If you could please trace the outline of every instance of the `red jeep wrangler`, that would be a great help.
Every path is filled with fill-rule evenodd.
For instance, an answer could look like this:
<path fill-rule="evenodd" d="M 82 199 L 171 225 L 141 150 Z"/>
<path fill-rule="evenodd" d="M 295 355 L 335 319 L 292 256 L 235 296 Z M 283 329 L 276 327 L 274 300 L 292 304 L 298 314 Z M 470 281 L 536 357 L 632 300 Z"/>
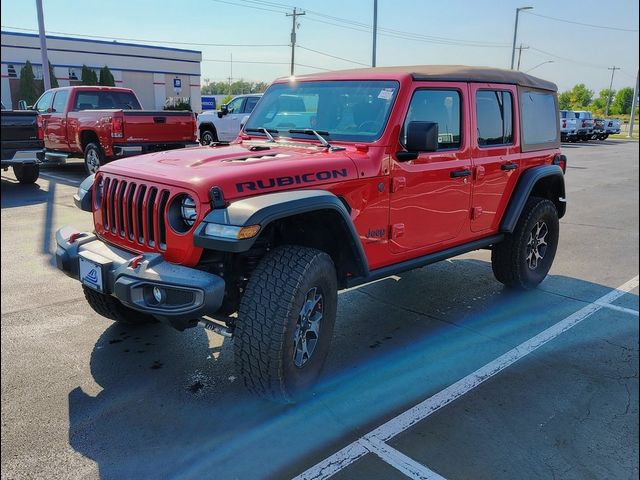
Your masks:
<path fill-rule="evenodd" d="M 237 367 L 249 389 L 273 400 L 290 401 L 306 391 L 317 378 L 326 359 L 335 322 L 338 291 L 481 248 L 491 248 L 495 278 L 509 286 L 532 288 L 546 278 L 558 245 L 559 218 L 565 214 L 564 158 L 559 149 L 559 119 L 555 85 L 519 72 L 459 66 L 420 66 L 346 71 L 277 80 L 263 96 L 234 144 L 154 153 L 106 165 L 81 185 L 75 204 L 94 215 L 95 233 L 79 232 L 68 226 L 57 231 L 57 266 L 82 284 L 88 303 L 101 315 L 122 322 L 164 321 L 180 329 L 199 324 L 233 338 Z"/>

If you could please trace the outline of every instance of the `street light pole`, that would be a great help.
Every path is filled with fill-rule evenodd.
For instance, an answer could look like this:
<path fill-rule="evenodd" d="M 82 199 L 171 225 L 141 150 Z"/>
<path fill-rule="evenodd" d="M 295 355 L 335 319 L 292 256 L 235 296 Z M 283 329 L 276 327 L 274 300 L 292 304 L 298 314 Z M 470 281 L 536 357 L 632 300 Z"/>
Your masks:
<path fill-rule="evenodd" d="M 377 9 L 378 1 L 374 0 L 373 21 L 373 33 L 372 56 L 372 67 L 376 67 L 376 50 L 377 44 L 376 46 L 377 40 Z"/>
<path fill-rule="evenodd" d="M 514 65 L 516 45 L 518 25 L 519 14 L 521 10 L 526 10 L 533 9 L 533 7 L 520 7 L 516 9 L 515 25 L 512 50 L 511 63 L 510 69 L 512 70 L 514 69 Z"/>
<path fill-rule="evenodd" d="M 631 113 L 627 137 L 631 138 L 633 134 L 633 131 L 635 119 L 635 111 L 637 107 L 638 103 L 639 87 L 639 80 L 638 73 L 637 71 L 636 82 L 634 92 L 634 97 L 633 97 Z"/>
<path fill-rule="evenodd" d="M 44 83 L 44 87 L 45 91 L 51 89 L 51 83 L 47 50 L 44 22 L 43 13 L 42 0 L 36 0 L 38 22 L 40 43 L 42 63 L 42 70 Z"/>

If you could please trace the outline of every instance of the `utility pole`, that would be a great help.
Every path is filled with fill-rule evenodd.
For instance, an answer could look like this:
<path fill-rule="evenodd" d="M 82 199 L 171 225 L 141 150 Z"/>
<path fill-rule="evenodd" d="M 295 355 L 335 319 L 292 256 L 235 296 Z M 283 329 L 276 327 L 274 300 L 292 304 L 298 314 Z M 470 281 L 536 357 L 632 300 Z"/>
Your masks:
<path fill-rule="evenodd" d="M 518 71 L 520 70 L 521 56 L 523 48 L 525 50 L 531 48 L 528 46 L 523 46 L 522 42 L 518 48 L 519 51 L 518 56 L 517 69 Z"/>
<path fill-rule="evenodd" d="M 42 0 L 36 0 L 40 44 L 42 63 L 42 69 L 45 91 L 51 89 L 51 83 L 47 50 L 45 31 L 44 22 Z"/>
<path fill-rule="evenodd" d="M 631 112 L 627 137 L 631 138 L 633 134 L 633 131 L 635 119 L 635 111 L 637 107 L 638 103 L 639 87 L 639 82 L 638 71 L 636 77 L 636 82 L 635 86 Z"/>
<path fill-rule="evenodd" d="M 286 16 L 292 17 L 291 43 L 291 65 L 290 74 L 292 78 L 294 75 L 295 56 L 296 34 L 296 30 L 298 27 L 297 21 L 297 17 L 305 15 L 305 12 L 298 12 L 294 6 L 293 13 L 289 14 L 286 14 Z"/>
<path fill-rule="evenodd" d="M 376 53 L 377 31 L 377 9 L 378 1 L 374 0 L 373 21 L 373 32 L 372 55 L 372 67 L 376 67 Z"/>
<path fill-rule="evenodd" d="M 228 94 L 231 95 L 232 95 L 232 89 L 233 69 L 233 57 L 231 52 L 230 57 L 230 75 L 228 78 L 228 84 L 229 90 Z"/>
<path fill-rule="evenodd" d="M 607 98 L 606 110 L 605 111 L 605 116 L 608 116 L 609 109 L 612 95 L 611 96 L 614 76 L 616 70 L 620 70 L 620 67 L 619 67 L 614 66 L 607 69 L 612 71 L 612 72 L 609 90 Z"/>
<path fill-rule="evenodd" d="M 512 50 L 511 63 L 510 69 L 513 70 L 514 66 L 515 55 L 517 35 L 519 15 L 520 11 L 533 9 L 533 7 L 520 7 L 516 9 L 515 25 Z"/>

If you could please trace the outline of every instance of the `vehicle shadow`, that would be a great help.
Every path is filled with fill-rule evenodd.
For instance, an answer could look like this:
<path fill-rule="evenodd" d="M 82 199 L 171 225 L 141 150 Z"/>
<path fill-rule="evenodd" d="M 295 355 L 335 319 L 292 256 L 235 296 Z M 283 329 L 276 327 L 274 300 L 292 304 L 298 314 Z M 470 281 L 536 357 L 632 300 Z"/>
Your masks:
<path fill-rule="evenodd" d="M 232 343 L 197 328 L 180 333 L 160 324 L 136 327 L 114 325 L 108 328 L 97 341 L 90 360 L 93 378 L 102 390 L 97 393 L 86 393 L 80 386 L 69 393 L 69 441 L 74 450 L 96 462 L 101 478 L 287 478 L 299 473 L 313 460 L 330 454 L 391 417 L 449 385 L 610 291 L 608 287 L 562 276 L 550 276 L 537 291 L 522 292 L 506 289 L 492 280 L 490 263 L 481 260 L 455 259 L 341 293 L 332 350 L 322 380 L 306 400 L 294 405 L 283 406 L 256 399 L 245 391 L 233 365 Z M 571 292 L 572 300 L 554 292 Z"/>
<path fill-rule="evenodd" d="M 7 176 L 3 173 L 1 179 L 0 196 L 0 204 L 2 209 L 8 208 L 12 208 L 30 205 L 34 205 L 48 202 L 52 198 L 52 193 L 50 189 L 42 189 L 38 183 L 30 184 L 21 184 L 14 178 Z"/>

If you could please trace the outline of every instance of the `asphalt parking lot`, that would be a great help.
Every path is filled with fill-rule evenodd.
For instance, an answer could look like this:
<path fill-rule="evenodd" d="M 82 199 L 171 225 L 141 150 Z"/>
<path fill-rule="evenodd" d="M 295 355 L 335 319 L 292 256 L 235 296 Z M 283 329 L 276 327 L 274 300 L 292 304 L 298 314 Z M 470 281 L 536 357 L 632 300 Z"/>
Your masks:
<path fill-rule="evenodd" d="M 562 146 L 569 161 L 567 181 L 568 212 L 561 221 L 560 244 L 551 273 L 537 290 L 523 293 L 506 290 L 492 278 L 489 251 L 480 251 L 341 293 L 334 341 L 323 379 L 312 399 L 293 406 L 281 406 L 250 398 L 235 375 L 231 341 L 199 328 L 180 333 L 160 325 L 134 327 L 117 325 L 95 314 L 85 302 L 79 284 L 58 272 L 52 263 L 55 230 L 66 223 L 90 230 L 91 217 L 73 207 L 72 196 L 84 176 L 81 163 L 44 171 L 36 186 L 19 186 L 10 172 L 2 172 L 1 233 L 2 478 L 204 478 L 227 479 L 286 478 L 385 479 L 405 478 L 490 479 L 537 478 L 638 478 L 638 292 L 639 158 L 637 141 L 609 140 Z"/>

